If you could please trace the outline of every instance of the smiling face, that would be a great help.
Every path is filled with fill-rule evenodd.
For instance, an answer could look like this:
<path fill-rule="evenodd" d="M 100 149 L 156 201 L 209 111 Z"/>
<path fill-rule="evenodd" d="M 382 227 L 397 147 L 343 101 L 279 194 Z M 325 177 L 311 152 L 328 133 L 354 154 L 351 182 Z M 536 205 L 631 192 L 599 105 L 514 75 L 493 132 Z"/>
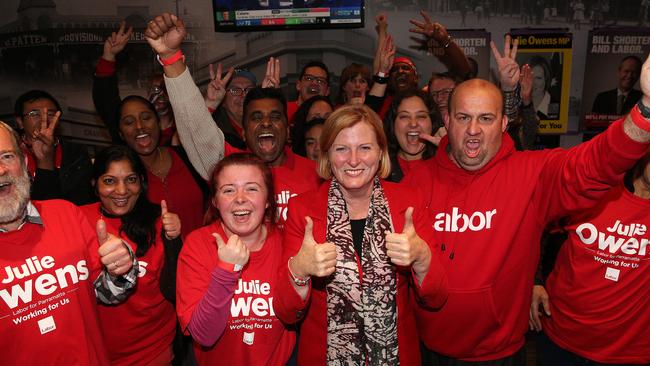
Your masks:
<path fill-rule="evenodd" d="M 128 160 L 112 161 L 108 166 L 107 171 L 99 177 L 96 183 L 96 189 L 103 209 L 112 215 L 117 216 L 123 216 L 132 211 L 142 191 L 142 185 L 141 180 L 131 164 Z"/>
<path fill-rule="evenodd" d="M 278 100 L 269 98 L 251 100 L 247 106 L 246 119 L 244 125 L 244 134 L 247 145 L 251 151 L 265 162 L 273 166 L 281 165 L 284 159 L 284 155 L 283 150 L 286 143 L 288 132 L 288 127 L 282 104 Z"/>
<path fill-rule="evenodd" d="M 122 106 L 121 111 L 119 126 L 121 136 L 128 146 L 132 148 L 138 155 L 147 156 L 156 151 L 159 142 L 160 134 L 159 122 L 155 112 L 148 108 L 148 106 L 141 101 L 135 99 L 127 102 Z"/>
<path fill-rule="evenodd" d="M 459 85 L 452 96 L 449 115 L 445 122 L 448 132 L 449 143 L 448 154 L 452 160 L 460 167 L 469 171 L 479 170 L 487 164 L 497 153 L 502 143 L 502 135 L 507 125 L 507 118 L 502 114 L 503 102 L 500 92 L 493 84 L 479 79 L 473 79 Z"/>
<path fill-rule="evenodd" d="M 219 213 L 225 229 L 228 236 L 236 234 L 244 241 L 249 238 L 258 237 L 263 227 L 264 217 L 267 206 L 268 192 L 265 185 L 262 171 L 257 167 L 250 165 L 232 165 L 224 167 L 218 175 L 215 183 L 216 187 L 213 202 Z"/>
<path fill-rule="evenodd" d="M 24 161 L 21 161 L 17 143 L 6 128 L 0 128 L 0 227 L 4 227 L 9 224 L 21 218 L 24 213 L 30 197 L 30 179 Z"/>
<path fill-rule="evenodd" d="M 419 138 L 421 133 L 432 134 L 432 122 L 430 118 L 429 111 L 422 99 L 416 96 L 403 99 L 398 108 L 394 127 L 396 138 L 400 147 L 399 155 L 406 160 L 418 160 L 422 158 L 422 154 L 425 148 L 425 142 Z"/>
<path fill-rule="evenodd" d="M 350 194 L 355 193 L 370 194 L 372 190 L 372 182 L 378 171 L 381 153 L 375 133 L 369 123 L 362 121 L 340 131 L 328 151 L 328 157 L 331 164 L 332 173 L 336 178 L 340 184 L 344 192 Z"/>
<path fill-rule="evenodd" d="M 164 79 L 162 75 L 157 75 L 152 79 L 152 83 L 149 91 L 149 95 L 148 100 L 154 105 L 157 113 L 160 117 L 171 113 L 171 106 L 164 82 Z"/>
<path fill-rule="evenodd" d="M 633 87 L 638 80 L 640 75 L 641 68 L 641 64 L 635 59 L 630 58 L 621 63 L 618 70 L 619 84 L 619 88 L 623 91 L 627 91 L 633 88 Z"/>

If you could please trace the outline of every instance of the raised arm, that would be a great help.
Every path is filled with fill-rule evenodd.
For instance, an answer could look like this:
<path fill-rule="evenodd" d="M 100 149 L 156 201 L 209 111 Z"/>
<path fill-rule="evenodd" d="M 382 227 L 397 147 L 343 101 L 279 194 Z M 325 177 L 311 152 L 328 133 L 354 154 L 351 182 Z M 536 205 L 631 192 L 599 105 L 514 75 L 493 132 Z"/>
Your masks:
<path fill-rule="evenodd" d="M 448 69 L 453 74 L 464 78 L 471 72 L 471 68 L 467 59 L 462 49 L 456 44 L 443 25 L 439 23 L 434 23 L 424 10 L 420 11 L 423 21 L 412 19 L 409 22 L 416 27 L 409 29 L 410 32 L 424 35 L 429 40 L 434 40 L 444 48 L 444 54 L 437 57 Z"/>
<path fill-rule="evenodd" d="M 509 120 L 513 121 L 517 118 L 519 107 L 521 103 L 520 94 L 518 90 L 521 75 L 520 68 L 515 59 L 518 47 L 518 41 L 516 38 L 512 44 L 510 35 L 505 35 L 503 54 L 499 52 L 494 41 L 490 42 L 493 56 L 497 65 L 500 86 L 504 96 L 505 113 Z"/>
<path fill-rule="evenodd" d="M 122 21 L 118 30 L 114 32 L 105 40 L 102 55 L 98 61 L 93 80 L 92 96 L 94 105 L 97 112 L 110 133 L 112 141 L 116 143 L 120 141 L 118 123 L 116 116 L 118 106 L 121 100 L 119 93 L 118 82 L 115 70 L 116 68 L 116 57 L 125 47 L 133 31 L 132 27 L 126 28 L 125 21 Z"/>
<path fill-rule="evenodd" d="M 181 44 L 187 33 L 186 29 L 182 20 L 173 14 L 165 13 L 150 21 L 145 32 L 145 36 L 149 44 L 157 54 L 163 67 L 166 87 L 174 113 L 177 128 L 181 142 L 193 166 L 202 177 L 207 180 L 212 169 L 224 156 L 224 135 L 214 121 L 205 104 L 204 98 L 195 83 L 186 66 L 184 57 L 181 50 Z"/>

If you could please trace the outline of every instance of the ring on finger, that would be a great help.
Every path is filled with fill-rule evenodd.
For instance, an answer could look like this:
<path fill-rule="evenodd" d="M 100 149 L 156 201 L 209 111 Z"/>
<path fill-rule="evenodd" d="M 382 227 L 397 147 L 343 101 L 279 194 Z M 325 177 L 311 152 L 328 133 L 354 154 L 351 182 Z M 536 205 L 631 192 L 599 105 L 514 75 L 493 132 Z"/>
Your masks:
<path fill-rule="evenodd" d="M 112 265 L 114 266 L 114 270 L 115 269 L 119 268 L 119 264 L 118 261 L 113 262 Z"/>

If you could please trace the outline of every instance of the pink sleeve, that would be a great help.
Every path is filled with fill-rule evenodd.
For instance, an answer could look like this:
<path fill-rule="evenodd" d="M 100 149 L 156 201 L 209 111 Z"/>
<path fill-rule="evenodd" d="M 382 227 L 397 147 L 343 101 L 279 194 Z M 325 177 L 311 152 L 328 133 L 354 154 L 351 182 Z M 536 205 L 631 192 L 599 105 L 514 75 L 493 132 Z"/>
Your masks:
<path fill-rule="evenodd" d="M 217 267 L 211 272 L 211 280 L 207 290 L 194 309 L 187 328 L 193 339 L 200 344 L 207 347 L 212 346 L 222 334 L 228 321 L 231 301 L 239 278 L 239 272 L 235 273 L 229 272 L 221 268 Z"/>

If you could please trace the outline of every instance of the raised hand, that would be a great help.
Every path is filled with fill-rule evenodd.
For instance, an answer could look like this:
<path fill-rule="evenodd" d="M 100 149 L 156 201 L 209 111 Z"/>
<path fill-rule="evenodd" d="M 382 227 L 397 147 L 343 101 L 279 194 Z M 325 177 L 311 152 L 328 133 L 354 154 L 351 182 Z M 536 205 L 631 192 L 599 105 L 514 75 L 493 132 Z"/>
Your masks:
<path fill-rule="evenodd" d="M 181 233 L 181 224 L 180 219 L 178 215 L 174 213 L 170 213 L 165 200 L 161 200 L 160 207 L 161 205 L 161 220 L 163 229 L 168 239 L 176 239 Z"/>
<path fill-rule="evenodd" d="M 167 13 L 157 16 L 149 22 L 145 34 L 145 38 L 154 51 L 163 59 L 168 58 L 180 50 L 181 44 L 187 34 L 187 31 L 182 20 L 173 14 Z"/>
<path fill-rule="evenodd" d="M 216 109 L 225 98 L 227 86 L 234 73 L 234 68 L 230 67 L 225 75 L 222 74 L 222 63 L 217 63 L 217 71 L 215 75 L 213 65 L 209 63 L 209 73 L 211 81 L 208 86 L 205 97 L 205 103 L 208 108 Z"/>
<path fill-rule="evenodd" d="M 280 85 L 280 62 L 279 58 L 270 57 L 267 63 L 265 75 L 261 85 L 262 88 L 278 88 Z"/>
<path fill-rule="evenodd" d="M 528 106 L 532 102 L 532 98 L 533 74 L 532 70 L 528 64 L 526 64 L 521 67 L 521 78 L 520 83 L 521 87 L 520 94 L 523 105 Z"/>
<path fill-rule="evenodd" d="M 383 72 L 384 74 L 388 75 L 392 66 L 394 59 L 396 51 L 396 47 L 393 41 L 393 36 L 387 35 L 385 39 L 378 55 L 378 60 L 377 64 L 378 70 L 375 70 L 375 73 L 379 72 Z"/>
<path fill-rule="evenodd" d="M 419 21 L 414 19 L 408 20 L 412 24 L 416 27 L 408 30 L 413 33 L 421 34 L 430 39 L 433 39 L 442 45 L 449 39 L 449 35 L 446 29 L 442 24 L 432 21 L 430 17 L 425 11 L 421 10 L 420 13 L 423 18 L 423 21 Z"/>
<path fill-rule="evenodd" d="M 375 29 L 377 33 L 386 32 L 388 27 L 388 18 L 386 14 L 387 13 L 381 12 L 375 18 L 376 25 Z"/>
<path fill-rule="evenodd" d="M 238 235 L 231 235 L 226 243 L 218 233 L 212 233 L 217 243 L 219 260 L 229 264 L 238 265 L 242 267 L 248 262 L 250 254 L 249 250 Z"/>
<path fill-rule="evenodd" d="M 401 233 L 386 232 L 386 242 L 387 254 L 393 264 L 401 266 L 409 266 L 413 265 L 413 270 L 417 273 L 425 274 L 428 270 L 431 257 L 431 253 L 427 244 L 418 236 L 413 223 L 413 207 L 409 207 L 405 213 L 405 222 L 404 227 Z"/>
<path fill-rule="evenodd" d="M 61 111 L 57 111 L 51 118 L 48 118 L 48 110 L 45 108 L 40 108 L 40 122 L 35 127 L 32 137 L 32 151 L 38 167 L 43 169 L 54 170 L 54 156 L 55 130 L 61 115 Z"/>
<path fill-rule="evenodd" d="M 305 233 L 301 247 L 299 251 L 290 263 L 292 273 L 301 278 L 305 278 L 309 276 L 324 277 L 328 276 L 334 273 L 337 261 L 337 257 L 336 248 L 334 244 L 328 242 L 320 244 L 316 242 L 313 236 L 313 222 L 310 217 L 306 217 Z"/>
<path fill-rule="evenodd" d="M 102 57 L 109 61 L 114 61 L 117 54 L 119 54 L 124 48 L 128 42 L 131 35 L 133 31 L 133 27 L 131 25 L 125 33 L 125 22 L 124 20 L 120 22 L 120 27 L 117 32 L 112 32 L 111 36 L 108 37 L 104 43 L 103 53 Z"/>
<path fill-rule="evenodd" d="M 530 329 L 538 332 L 542 330 L 541 318 L 542 314 L 540 310 L 540 304 L 542 305 L 544 312 L 547 316 L 551 316 L 549 298 L 548 294 L 544 287 L 540 285 L 535 285 L 533 288 L 532 301 L 529 314 L 529 325 Z"/>
<path fill-rule="evenodd" d="M 99 250 L 100 260 L 107 270 L 109 274 L 115 277 L 122 275 L 130 271 L 133 265 L 131 256 L 124 242 L 119 238 L 107 232 L 105 222 L 101 219 L 96 222 L 96 231 L 98 240 L 100 245 Z"/>
<path fill-rule="evenodd" d="M 519 82 L 520 76 L 520 69 L 515 59 L 517 53 L 518 43 L 518 38 L 513 41 L 511 46 L 511 38 L 509 34 L 505 36 L 503 56 L 498 50 L 494 41 L 489 42 L 497 65 L 502 90 L 506 91 L 510 91 L 514 90 Z"/>
<path fill-rule="evenodd" d="M 419 137 L 422 139 L 427 141 L 431 143 L 437 147 L 440 143 L 442 138 L 447 135 L 447 130 L 444 126 L 440 126 L 434 135 L 432 135 L 424 133 L 420 133 Z"/>

